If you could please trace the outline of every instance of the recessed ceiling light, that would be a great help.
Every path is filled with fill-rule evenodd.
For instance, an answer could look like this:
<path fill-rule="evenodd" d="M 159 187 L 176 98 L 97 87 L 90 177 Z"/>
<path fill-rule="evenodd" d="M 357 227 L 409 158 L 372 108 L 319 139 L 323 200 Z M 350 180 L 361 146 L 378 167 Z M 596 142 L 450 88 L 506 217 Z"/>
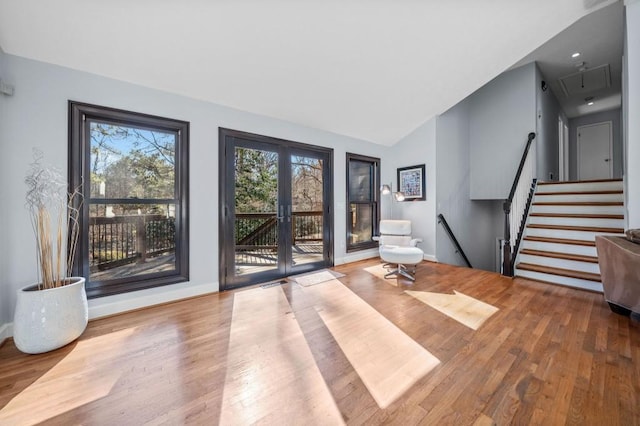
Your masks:
<path fill-rule="evenodd" d="M 592 101 L 590 101 L 586 104 L 590 106 L 595 104 L 594 103 L 593 101 Z"/>
<path fill-rule="evenodd" d="M 585 102 L 590 106 L 594 104 L 594 97 L 592 96 L 585 98 Z"/>
<path fill-rule="evenodd" d="M 580 53 L 578 52 L 576 52 L 571 55 L 572 58 L 576 58 L 580 56 Z"/>

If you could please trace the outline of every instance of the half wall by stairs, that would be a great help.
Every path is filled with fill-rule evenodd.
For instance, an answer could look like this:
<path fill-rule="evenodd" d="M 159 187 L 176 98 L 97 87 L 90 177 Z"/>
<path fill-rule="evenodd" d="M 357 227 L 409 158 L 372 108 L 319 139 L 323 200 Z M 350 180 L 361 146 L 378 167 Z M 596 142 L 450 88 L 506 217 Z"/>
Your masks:
<path fill-rule="evenodd" d="M 602 288 L 595 244 L 595 236 L 600 234 L 615 235 L 624 233 L 623 180 L 601 180 L 597 181 L 538 183 L 523 236 L 521 248 L 516 260 L 515 276 L 601 292 Z"/>

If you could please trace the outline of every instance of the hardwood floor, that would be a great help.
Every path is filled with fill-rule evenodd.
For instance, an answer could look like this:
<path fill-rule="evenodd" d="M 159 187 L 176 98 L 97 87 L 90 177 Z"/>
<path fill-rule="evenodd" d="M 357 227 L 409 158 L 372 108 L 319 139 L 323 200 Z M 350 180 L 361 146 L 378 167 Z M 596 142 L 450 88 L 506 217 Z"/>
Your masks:
<path fill-rule="evenodd" d="M 0 424 L 95 425 L 184 424 L 243 424 L 248 423 L 305 424 L 451 424 L 460 425 L 521 424 L 640 425 L 640 324 L 632 319 L 611 313 L 602 295 L 523 279 L 508 279 L 493 273 L 425 262 L 418 266 L 416 282 L 383 280 L 370 271 L 379 261 L 371 260 L 335 267 L 345 275 L 333 283 L 302 287 L 294 282 L 264 289 L 258 287 L 206 296 L 90 322 L 80 340 L 51 353 L 31 356 L 19 353 L 11 341 L 0 347 Z M 383 332 L 366 334 L 356 312 L 365 324 L 385 328 L 381 323 L 388 322 L 391 331 L 411 339 L 439 361 L 428 370 L 408 378 L 413 385 L 382 409 L 359 374 L 380 356 L 379 345 L 391 340 L 386 349 L 393 356 L 400 348 L 393 337 L 377 338 Z M 447 309 L 435 310 L 419 292 L 454 294 L 454 290 L 466 297 L 457 311 L 472 316 L 473 299 L 498 309 L 487 310 L 477 330 L 456 319 L 455 299 Z M 405 362 L 394 358 L 390 366 L 381 361 L 379 371 L 396 379 Z M 342 298 L 334 304 L 328 294 Z M 354 306 L 352 316 L 344 312 Z"/>

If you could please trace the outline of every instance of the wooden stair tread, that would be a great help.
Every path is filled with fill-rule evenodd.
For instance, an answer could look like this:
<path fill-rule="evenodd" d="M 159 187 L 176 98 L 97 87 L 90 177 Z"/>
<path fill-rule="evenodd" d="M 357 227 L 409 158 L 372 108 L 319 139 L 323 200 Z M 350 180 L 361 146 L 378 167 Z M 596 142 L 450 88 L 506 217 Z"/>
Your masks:
<path fill-rule="evenodd" d="M 538 181 L 537 185 L 552 185 L 573 184 L 586 183 L 607 182 L 619 182 L 623 180 L 621 179 L 594 179 L 596 180 L 592 180 L 570 181 L 564 181 L 560 182 L 552 181 L 543 181 L 545 182 Z"/>
<path fill-rule="evenodd" d="M 540 224 L 530 224 L 526 227 L 531 228 L 548 229 L 563 230 L 576 231 L 597 232 L 619 234 L 624 234 L 624 228 L 597 227 L 581 226 L 556 225 Z"/>
<path fill-rule="evenodd" d="M 526 263 L 519 263 L 516 267 L 517 269 L 543 273 L 554 275 L 563 276 L 573 278 L 581 279 L 598 282 L 601 282 L 601 276 L 597 274 L 579 271 L 576 271 L 559 268 L 545 266 Z"/>
<path fill-rule="evenodd" d="M 533 202 L 532 205 L 548 205 L 569 206 L 622 206 L 624 202 Z"/>
<path fill-rule="evenodd" d="M 598 258 L 594 256 L 590 256 L 574 254 L 554 252 L 550 251 L 537 250 L 529 249 L 524 249 L 520 251 L 520 254 L 526 254 L 530 255 L 561 259 L 568 260 L 585 262 L 592 263 L 598 263 Z"/>
<path fill-rule="evenodd" d="M 580 240 L 570 239 L 566 239 L 546 237 L 531 236 L 527 236 L 522 239 L 530 241 L 543 242 L 561 244 L 577 245 L 590 246 L 595 247 L 595 241 Z"/>
<path fill-rule="evenodd" d="M 530 213 L 530 216 L 543 217 L 551 217 L 574 218 L 599 219 L 624 219 L 624 215 L 614 214 L 593 214 L 587 213 L 583 214 L 577 213 Z"/>
<path fill-rule="evenodd" d="M 619 194 L 623 194 L 623 190 L 603 190 L 601 191 L 574 191 L 568 192 L 570 191 L 564 192 L 560 191 L 556 192 L 536 192 L 536 196 L 542 196 L 551 195 L 555 196 L 570 195 L 588 195 Z"/>

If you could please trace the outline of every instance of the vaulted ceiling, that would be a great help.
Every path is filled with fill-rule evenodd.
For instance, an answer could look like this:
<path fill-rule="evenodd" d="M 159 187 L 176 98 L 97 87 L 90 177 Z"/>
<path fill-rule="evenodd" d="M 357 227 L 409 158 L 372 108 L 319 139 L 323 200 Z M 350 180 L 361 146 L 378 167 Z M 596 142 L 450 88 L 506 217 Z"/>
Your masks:
<path fill-rule="evenodd" d="M 6 53 L 55 64 L 293 122 L 386 145 L 393 144 L 429 118 L 442 113 L 583 16 L 615 1 L 609 0 L 455 0 L 333 0 L 323 1 L 301 0 L 58 0 L 52 3 L 33 0 L 0 0 L 0 46 Z"/>

